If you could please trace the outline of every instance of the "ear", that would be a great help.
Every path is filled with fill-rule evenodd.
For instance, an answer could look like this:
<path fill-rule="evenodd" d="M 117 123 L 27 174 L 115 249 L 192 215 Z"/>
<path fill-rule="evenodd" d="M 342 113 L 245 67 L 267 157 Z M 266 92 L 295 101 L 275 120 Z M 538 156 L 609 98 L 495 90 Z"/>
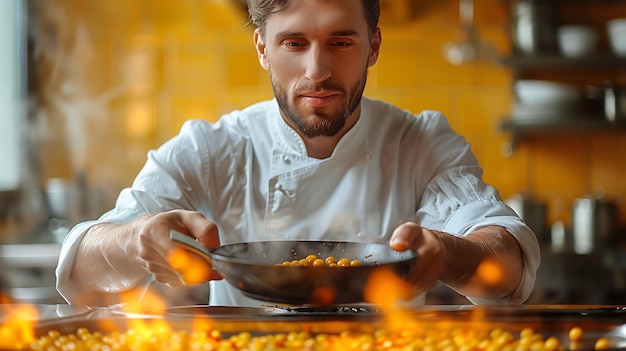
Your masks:
<path fill-rule="evenodd" d="M 377 62 L 380 51 L 380 50 L 382 43 L 382 36 L 381 31 L 379 27 L 377 27 L 371 39 L 370 44 L 370 48 L 371 46 L 368 64 L 370 67 L 372 66 Z"/>
<path fill-rule="evenodd" d="M 253 38 L 255 47 L 257 52 L 257 54 L 260 64 L 265 70 L 269 70 L 269 62 L 266 51 L 266 45 L 262 35 L 259 28 L 255 29 Z"/>

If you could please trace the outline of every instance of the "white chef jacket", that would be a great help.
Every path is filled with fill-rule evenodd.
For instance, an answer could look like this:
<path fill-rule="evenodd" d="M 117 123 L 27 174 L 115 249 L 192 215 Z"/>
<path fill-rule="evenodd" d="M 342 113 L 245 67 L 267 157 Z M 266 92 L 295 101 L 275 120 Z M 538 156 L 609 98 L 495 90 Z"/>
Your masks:
<path fill-rule="evenodd" d="M 149 152 L 147 162 L 130 187 L 121 191 L 114 208 L 98 219 L 76 225 L 65 239 L 56 271 L 58 292 L 70 303 L 81 296 L 80 288 L 68 279 L 79 242 L 88 228 L 98 222 L 126 222 L 145 214 L 176 209 L 196 210 L 218 225 L 221 244 L 251 241 L 286 239 L 331 240 L 388 243 L 392 232 L 401 222 L 414 221 L 424 227 L 464 236 L 484 226 L 497 225 L 504 227 L 516 237 L 523 252 L 524 268 L 523 278 L 514 294 L 506 299 L 490 300 L 467 297 L 474 303 L 523 303 L 532 291 L 540 259 L 539 248 L 535 235 L 513 211 L 503 203 L 497 190 L 482 181 L 482 170 L 465 139 L 453 131 L 441 113 L 429 111 L 414 115 L 384 102 L 363 97 L 360 118 L 340 141 L 330 157 L 323 159 L 309 157 L 304 143 L 298 134 L 283 121 L 276 100 L 265 101 L 225 115 L 215 123 L 198 120 L 187 121 L 177 135 L 157 149 Z M 210 305 L 261 305 L 267 302 L 250 299 L 224 281 L 210 281 Z M 117 291 L 125 288 L 122 281 L 118 287 L 108 282 L 103 291 Z M 146 286 L 153 281 L 147 277 Z"/>

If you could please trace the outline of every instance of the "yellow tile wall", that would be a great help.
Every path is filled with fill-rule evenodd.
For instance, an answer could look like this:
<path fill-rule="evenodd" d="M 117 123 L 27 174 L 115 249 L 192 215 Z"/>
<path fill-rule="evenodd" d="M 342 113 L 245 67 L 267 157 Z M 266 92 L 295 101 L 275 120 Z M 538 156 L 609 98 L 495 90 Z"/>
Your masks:
<path fill-rule="evenodd" d="M 108 183 L 118 189 L 129 184 L 144 162 L 146 152 L 173 136 L 187 118 L 202 118 L 214 121 L 223 113 L 272 96 L 267 73 L 259 67 L 252 43 L 252 30 L 242 12 L 225 0 L 143 0 L 111 1 L 48 0 L 40 3 L 34 19 L 41 25 L 34 44 L 39 53 L 33 73 L 38 77 L 38 112 L 47 127 L 41 141 L 42 177 L 71 177 L 78 171 L 85 171 L 91 184 Z M 460 39 L 457 1 L 411 3 L 404 0 L 384 0 L 383 33 L 383 50 L 378 64 L 371 71 L 366 95 L 384 99 L 415 112 L 434 108 L 447 115 L 453 128 L 465 135 L 485 170 L 484 178 L 497 187 L 504 199 L 522 190 L 549 204 L 548 222 L 560 218 L 569 221 L 572 200 L 599 186 L 605 187 L 607 196 L 620 202 L 620 223 L 626 225 L 626 132 L 567 133 L 532 137 L 520 143 L 510 157 L 503 156 L 502 149 L 511 137 L 498 129 L 498 122 L 509 113 L 514 99 L 511 89 L 513 70 L 498 63 L 497 56 L 458 66 L 450 64 L 443 55 L 443 45 Z M 479 33 L 492 53 L 507 55 L 510 49 L 507 38 L 508 18 L 505 1 L 475 0 L 475 17 Z M 594 17 L 607 16 L 607 10 L 596 10 Z M 568 18 L 579 20 L 575 12 Z M 564 209 L 558 213 L 556 204 Z"/>

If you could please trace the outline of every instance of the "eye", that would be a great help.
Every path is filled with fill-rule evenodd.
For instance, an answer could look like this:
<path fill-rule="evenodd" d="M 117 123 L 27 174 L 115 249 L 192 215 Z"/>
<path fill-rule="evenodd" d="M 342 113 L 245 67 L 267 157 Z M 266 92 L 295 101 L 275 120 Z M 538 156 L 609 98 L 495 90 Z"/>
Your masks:
<path fill-rule="evenodd" d="M 338 41 L 337 43 L 336 41 L 334 45 L 341 47 L 345 47 L 353 45 L 351 44 L 353 43 L 342 41 Z"/>
<path fill-rule="evenodd" d="M 330 42 L 331 47 L 332 46 L 340 49 L 344 49 L 349 48 L 354 45 L 354 42 L 351 40 L 341 39 L 337 39 Z"/>
<path fill-rule="evenodd" d="M 295 40 L 286 40 L 281 44 L 284 46 L 290 48 L 300 48 L 305 46 L 305 43 L 301 41 Z"/>

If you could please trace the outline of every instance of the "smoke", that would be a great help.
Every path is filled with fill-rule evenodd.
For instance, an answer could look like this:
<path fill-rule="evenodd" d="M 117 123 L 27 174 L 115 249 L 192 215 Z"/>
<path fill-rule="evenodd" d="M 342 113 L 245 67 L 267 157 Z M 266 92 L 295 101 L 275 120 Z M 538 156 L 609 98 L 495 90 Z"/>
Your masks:
<path fill-rule="evenodd" d="M 94 131 L 106 131 L 109 102 L 123 92 L 121 86 L 100 86 L 92 79 L 108 67 L 98 67 L 100 53 L 92 42 L 93 38 L 84 19 L 74 13 L 70 16 L 64 6 L 59 5 L 57 1 L 29 1 L 29 30 L 31 45 L 31 51 L 35 80 L 37 120 L 40 125 L 41 139 L 62 144 L 73 176 L 84 173 L 87 168 L 86 164 L 94 137 Z M 47 155 L 54 158 L 62 158 L 64 155 Z"/>

